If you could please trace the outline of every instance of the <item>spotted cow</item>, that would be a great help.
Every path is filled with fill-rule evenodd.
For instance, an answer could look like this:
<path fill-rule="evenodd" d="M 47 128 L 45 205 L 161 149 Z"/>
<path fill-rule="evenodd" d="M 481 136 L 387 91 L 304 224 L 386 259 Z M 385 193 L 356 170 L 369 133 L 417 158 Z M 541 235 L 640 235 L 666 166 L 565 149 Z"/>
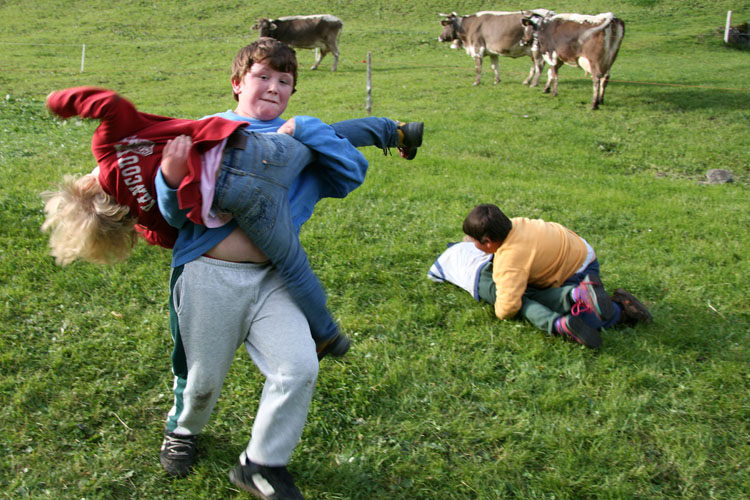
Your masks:
<path fill-rule="evenodd" d="M 525 29 L 523 43 L 530 45 L 537 45 L 544 60 L 549 65 L 548 78 L 544 91 L 557 95 L 558 70 L 563 64 L 581 67 L 587 74 L 591 74 L 593 85 L 593 97 L 591 109 L 597 109 L 603 102 L 605 89 L 609 80 L 611 68 L 616 58 L 624 35 L 625 23 L 610 12 L 594 16 L 577 14 L 561 14 L 544 16 L 526 10 L 521 22 Z"/>

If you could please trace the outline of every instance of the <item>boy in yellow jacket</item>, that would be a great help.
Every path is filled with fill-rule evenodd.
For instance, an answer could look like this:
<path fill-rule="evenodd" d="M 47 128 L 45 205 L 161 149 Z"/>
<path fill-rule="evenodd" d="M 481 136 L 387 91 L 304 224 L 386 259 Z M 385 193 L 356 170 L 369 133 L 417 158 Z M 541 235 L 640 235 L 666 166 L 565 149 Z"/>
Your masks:
<path fill-rule="evenodd" d="M 599 264 L 594 251 L 589 243 L 572 231 L 557 223 L 519 217 L 510 219 L 494 204 L 481 204 L 474 208 L 463 221 L 463 231 L 478 249 L 493 255 L 493 262 L 482 270 L 479 281 L 479 294 L 482 299 L 493 304 L 497 318 L 508 319 L 520 314 L 539 328 L 551 334 L 560 335 L 591 348 L 599 348 L 602 342 L 599 330 L 612 326 L 622 320 L 637 319 L 646 322 L 652 319 L 646 308 L 627 292 L 618 290 L 620 303 L 627 299 L 629 306 L 623 315 L 623 304 L 611 301 L 599 279 Z"/>

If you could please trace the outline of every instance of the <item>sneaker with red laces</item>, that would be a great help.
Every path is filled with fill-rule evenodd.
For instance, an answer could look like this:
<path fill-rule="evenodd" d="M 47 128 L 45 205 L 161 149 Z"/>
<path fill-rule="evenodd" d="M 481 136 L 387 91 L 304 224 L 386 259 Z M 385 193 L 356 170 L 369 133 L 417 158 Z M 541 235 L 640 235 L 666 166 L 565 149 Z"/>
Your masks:
<path fill-rule="evenodd" d="M 581 282 L 571 293 L 574 302 L 578 303 L 581 302 L 587 306 L 601 321 L 608 321 L 613 316 L 614 312 L 612 301 L 598 278 L 594 275 L 587 274 Z"/>
<path fill-rule="evenodd" d="M 404 158 L 408 160 L 414 159 L 417 153 L 418 148 L 422 145 L 424 122 L 409 122 L 407 123 L 399 123 L 398 127 L 400 139 L 398 147 L 399 154 Z"/>
<path fill-rule="evenodd" d="M 614 292 L 610 299 L 621 307 L 621 317 L 619 322 L 628 325 L 634 325 L 638 323 L 642 323 L 646 324 L 652 322 L 652 316 L 647 307 L 628 291 L 622 288 L 618 288 Z"/>
<path fill-rule="evenodd" d="M 554 329 L 556 333 L 582 345 L 593 349 L 597 349 L 601 346 L 602 342 L 601 336 L 598 331 L 585 323 L 580 317 L 570 314 L 561 317 L 556 320 Z"/>
<path fill-rule="evenodd" d="M 285 466 L 271 467 L 257 464 L 248 459 L 244 451 L 237 466 L 230 471 L 229 478 L 234 485 L 246 491 L 263 500 L 305 500 L 302 494 L 296 486 L 291 475 Z"/>
<path fill-rule="evenodd" d="M 344 334 L 339 334 L 329 341 L 317 344 L 316 349 L 319 362 L 325 356 L 330 354 L 331 356 L 340 357 L 344 356 L 348 351 L 350 347 L 350 340 Z"/>

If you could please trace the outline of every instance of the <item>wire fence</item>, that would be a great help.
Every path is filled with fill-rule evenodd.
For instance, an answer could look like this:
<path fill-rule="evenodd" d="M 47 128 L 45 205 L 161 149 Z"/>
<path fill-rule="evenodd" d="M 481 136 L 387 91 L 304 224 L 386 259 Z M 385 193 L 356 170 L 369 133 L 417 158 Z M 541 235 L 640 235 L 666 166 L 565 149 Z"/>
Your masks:
<path fill-rule="evenodd" d="M 59 57 L 75 59 L 76 63 L 66 67 L 58 67 L 53 70 L 56 74 L 69 75 L 86 72 L 87 62 L 87 49 L 91 55 L 92 48 L 99 53 L 103 50 L 116 50 L 127 49 L 140 50 L 150 47 L 172 47 L 180 49 L 189 44 L 206 44 L 206 39 L 200 41 L 181 37 L 164 37 L 157 39 L 143 39 L 136 42 L 124 40 L 115 40 L 104 43 L 41 43 L 6 41 L 0 41 L 0 46 L 54 47 L 76 48 L 67 55 L 55 54 L 46 54 L 47 57 Z M 750 88 L 724 87 L 705 85 L 693 85 L 668 82 L 616 79 L 611 79 L 610 82 L 615 82 L 641 85 L 731 91 L 750 92 Z M 412 36 L 419 35 L 431 37 L 436 36 L 434 32 L 420 31 L 405 32 L 397 30 L 379 30 L 375 31 L 357 30 L 349 30 L 348 34 L 382 34 Z M 467 67 L 463 64 L 435 64 L 419 63 L 410 65 L 403 71 L 412 71 L 416 69 L 430 69 L 463 71 Z M 49 67 L 43 63 L 29 65 L 25 67 L 19 67 L 6 61 L 3 65 L 5 70 L 11 70 L 15 73 L 26 72 L 30 74 L 42 71 L 51 71 Z M 234 37 L 217 38 L 209 40 L 215 44 L 226 44 L 228 50 L 234 51 L 239 46 L 248 42 L 248 38 Z M 143 66 L 139 69 L 128 68 L 128 73 L 139 74 L 152 74 L 155 68 Z M 227 69 L 212 66 L 193 67 L 191 71 L 204 71 L 208 72 L 227 71 Z M 685 36 L 684 33 L 639 34 L 644 37 L 662 36 L 667 38 L 672 37 Z M 12 55 L 12 50 L 3 50 L 4 56 L 0 56 L 0 62 Z M 630 33 L 629 38 L 633 39 L 634 35 Z M 97 57 L 89 55 L 90 60 Z"/>

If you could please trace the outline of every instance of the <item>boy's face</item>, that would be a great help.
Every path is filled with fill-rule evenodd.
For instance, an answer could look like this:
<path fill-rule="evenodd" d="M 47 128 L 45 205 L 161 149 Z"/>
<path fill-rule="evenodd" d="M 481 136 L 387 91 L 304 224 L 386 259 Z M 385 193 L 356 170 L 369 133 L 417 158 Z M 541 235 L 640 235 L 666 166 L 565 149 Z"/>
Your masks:
<path fill-rule="evenodd" d="M 242 116 L 264 121 L 272 120 L 279 117 L 285 110 L 294 87 L 293 74 L 278 71 L 261 62 L 254 62 L 249 70 L 240 81 L 232 81 L 233 90 L 238 96 L 238 105 L 235 112 Z"/>

